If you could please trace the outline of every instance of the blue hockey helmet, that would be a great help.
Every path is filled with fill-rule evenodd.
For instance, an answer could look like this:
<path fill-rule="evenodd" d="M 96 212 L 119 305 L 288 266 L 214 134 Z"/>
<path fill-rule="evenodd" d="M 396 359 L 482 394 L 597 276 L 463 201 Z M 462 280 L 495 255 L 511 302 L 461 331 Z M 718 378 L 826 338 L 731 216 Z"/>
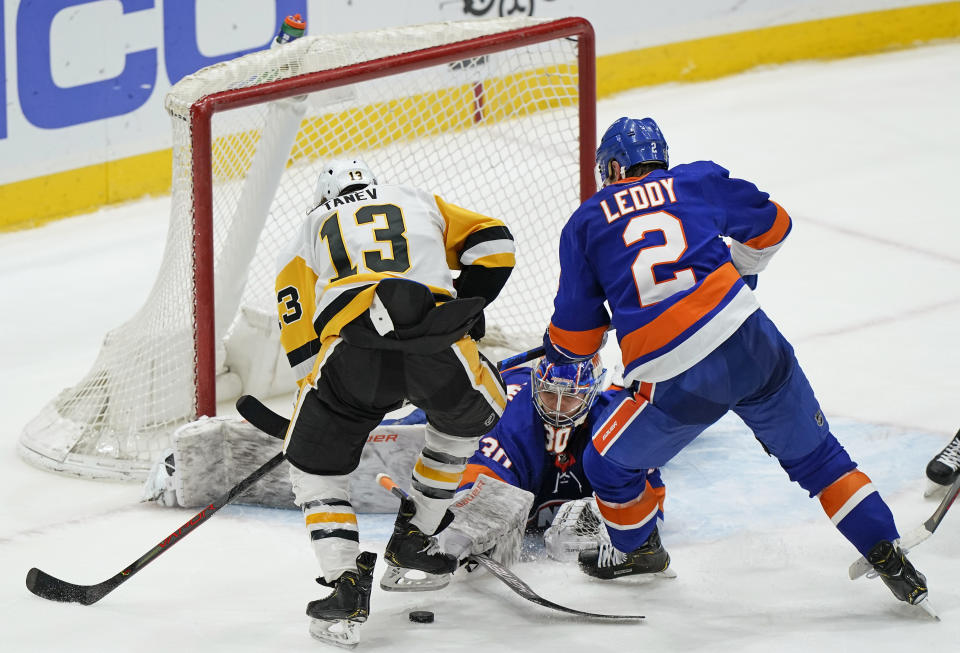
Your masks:
<path fill-rule="evenodd" d="M 544 358 L 532 371 L 532 392 L 535 409 L 544 421 L 557 427 L 574 426 L 582 423 L 599 394 L 606 370 L 602 366 L 599 354 L 595 354 L 592 358 L 572 364 L 564 365 L 556 365 L 549 362 Z"/>
<path fill-rule="evenodd" d="M 602 137 L 596 152 L 596 161 L 602 185 L 605 186 L 619 179 L 619 172 L 639 163 L 650 162 L 660 162 L 669 167 L 668 146 L 656 122 L 650 118 L 636 119 L 621 117 L 609 126 Z M 615 169 L 612 164 L 616 160 L 620 170 Z"/>

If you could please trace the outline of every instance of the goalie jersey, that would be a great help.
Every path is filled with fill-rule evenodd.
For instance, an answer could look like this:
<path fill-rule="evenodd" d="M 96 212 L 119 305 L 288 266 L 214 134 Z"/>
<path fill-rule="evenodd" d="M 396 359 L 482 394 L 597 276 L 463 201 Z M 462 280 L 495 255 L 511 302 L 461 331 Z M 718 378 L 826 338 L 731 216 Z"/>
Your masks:
<path fill-rule="evenodd" d="M 619 389 L 610 389 L 599 395 L 583 423 L 574 429 L 556 427 L 545 423 L 535 409 L 532 396 L 530 367 L 517 367 L 502 372 L 510 400 L 495 428 L 481 439 L 477 450 L 470 459 L 459 489 L 468 489 L 481 473 L 534 493 L 535 497 L 527 527 L 539 530 L 550 526 L 559 506 L 568 501 L 592 496 L 592 488 L 582 468 L 582 453 L 590 439 L 591 429 Z M 658 469 L 648 477 L 656 492 L 662 492 Z"/>
<path fill-rule="evenodd" d="M 551 344 L 572 358 L 585 358 L 598 350 L 611 319 L 603 302 L 609 302 L 623 358 L 625 383 L 663 381 L 685 371 L 724 341 L 760 306 L 742 278 L 760 272 L 791 230 L 791 219 L 784 210 L 750 182 L 729 177 L 729 172 L 712 161 L 701 161 L 611 183 L 582 204 L 563 227 L 559 248 L 561 275 L 549 331 Z"/>
<path fill-rule="evenodd" d="M 503 222 L 448 203 L 439 197 L 408 186 L 375 184 L 334 198 L 314 208 L 289 246 L 280 255 L 275 286 L 282 345 L 299 384 L 307 382 L 321 353 L 337 338 L 342 327 L 371 307 L 377 283 L 386 278 L 405 278 L 427 286 L 438 302 L 457 297 L 483 297 L 488 304 L 496 297 L 514 266 L 514 241 Z M 461 271 L 455 282 L 451 270 Z"/>

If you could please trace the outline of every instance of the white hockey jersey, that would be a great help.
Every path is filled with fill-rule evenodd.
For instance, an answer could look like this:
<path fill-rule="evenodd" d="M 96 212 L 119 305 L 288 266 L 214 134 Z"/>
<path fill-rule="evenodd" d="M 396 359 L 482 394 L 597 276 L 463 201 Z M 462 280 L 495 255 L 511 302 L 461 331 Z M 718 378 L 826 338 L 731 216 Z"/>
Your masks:
<path fill-rule="evenodd" d="M 317 358 L 339 334 L 341 328 L 369 308 L 378 281 L 385 278 L 405 278 L 424 284 L 438 297 L 457 297 L 452 272 L 471 266 L 512 269 L 514 262 L 514 242 L 503 222 L 459 207 L 418 189 L 396 185 L 372 185 L 322 203 L 309 213 L 298 235 L 280 255 L 276 283 L 277 302 L 282 344 L 299 383 L 309 382 Z"/>

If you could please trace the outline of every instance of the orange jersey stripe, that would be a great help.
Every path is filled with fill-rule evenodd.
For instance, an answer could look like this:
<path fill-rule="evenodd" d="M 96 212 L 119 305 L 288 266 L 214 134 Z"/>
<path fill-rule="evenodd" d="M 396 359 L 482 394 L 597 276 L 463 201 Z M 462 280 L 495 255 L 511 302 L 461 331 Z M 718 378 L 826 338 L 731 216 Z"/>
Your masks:
<path fill-rule="evenodd" d="M 562 329 L 550 323 L 549 332 L 551 342 L 579 356 L 586 356 L 592 354 L 598 350 L 602 342 L 603 336 L 608 327 L 604 326 L 584 331 L 571 331 Z"/>
<path fill-rule="evenodd" d="M 664 506 L 665 500 L 666 490 L 665 486 L 654 488 L 648 484 L 648 491 L 652 491 L 656 497 L 659 508 L 661 512 L 664 512 Z"/>
<path fill-rule="evenodd" d="M 741 277 L 732 263 L 726 263 L 707 276 L 698 288 L 677 302 L 649 323 L 623 337 L 620 343 L 624 361 L 633 361 L 667 345 L 718 305 L 723 298 Z"/>
<path fill-rule="evenodd" d="M 464 472 L 460 481 L 460 487 L 474 483 L 480 474 L 482 474 L 496 479 L 502 482 L 506 482 L 493 471 L 484 465 L 480 464 L 468 464 Z"/>
<path fill-rule="evenodd" d="M 647 480 L 645 490 L 633 501 L 622 504 L 608 503 L 597 497 L 597 504 L 601 514 L 606 522 L 615 528 L 635 528 L 647 522 L 656 516 L 656 512 L 660 507 L 658 494 Z"/>
<path fill-rule="evenodd" d="M 769 230 L 743 244 L 757 250 L 766 248 L 780 243 L 784 238 L 791 224 L 791 218 L 783 208 L 775 202 L 770 201 L 777 207 L 776 216 L 773 224 Z"/>
<path fill-rule="evenodd" d="M 819 498 L 821 504 L 828 517 L 833 517 L 857 491 L 871 482 L 868 476 L 858 470 L 853 470 L 831 484 L 820 493 Z"/>

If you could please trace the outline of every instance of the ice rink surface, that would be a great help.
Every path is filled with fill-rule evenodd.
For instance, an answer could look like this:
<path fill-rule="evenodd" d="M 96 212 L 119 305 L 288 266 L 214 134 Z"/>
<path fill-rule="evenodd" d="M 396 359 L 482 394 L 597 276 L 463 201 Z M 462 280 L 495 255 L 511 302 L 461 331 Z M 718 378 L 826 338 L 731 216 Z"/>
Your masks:
<path fill-rule="evenodd" d="M 956 199 L 960 161 L 960 44 L 944 44 L 870 57 L 770 68 L 712 82 L 637 90 L 599 103 L 598 130 L 622 115 L 655 117 L 668 137 L 673 164 L 710 158 L 769 192 L 794 217 L 794 231 L 759 282 L 759 300 L 794 345 L 835 433 L 890 503 L 902 533 L 929 518 L 937 502 L 922 497 L 924 466 L 960 425 L 960 213 Z M 0 236 L 0 402 L 5 446 L 0 449 L 0 614 L 3 651 L 334 651 L 308 637 L 304 605 L 323 593 L 299 512 L 229 506 L 180 545 L 93 607 L 46 602 L 25 590 L 23 577 L 32 565 L 72 582 L 95 583 L 114 575 L 195 513 L 138 503 L 140 486 L 71 479 L 32 468 L 19 459 L 14 447 L 22 427 L 56 392 L 83 377 L 107 332 L 131 316 L 148 294 L 162 252 L 170 201 L 155 198 Z M 518 565 L 515 571 L 545 597 L 584 610 L 646 614 L 645 624 L 591 624 L 525 602 L 489 576 L 458 574 L 449 588 L 438 593 L 389 595 L 376 588 L 358 651 L 804 651 L 951 650 L 960 639 L 960 515 L 949 514 L 938 532 L 910 556 L 927 578 L 941 623 L 895 600 L 879 580 L 847 580 L 847 566 L 857 555 L 812 501 L 767 457 L 736 417 L 714 426 L 665 468 L 667 522 L 662 535 L 678 579 L 603 582 L 583 576 L 575 567 L 540 559 Z M 361 546 L 382 553 L 393 515 L 361 515 Z M 435 624 L 413 624 L 406 619 L 409 609 L 433 610 Z M 556 180 L 542 179 L 542 193 Z"/>

